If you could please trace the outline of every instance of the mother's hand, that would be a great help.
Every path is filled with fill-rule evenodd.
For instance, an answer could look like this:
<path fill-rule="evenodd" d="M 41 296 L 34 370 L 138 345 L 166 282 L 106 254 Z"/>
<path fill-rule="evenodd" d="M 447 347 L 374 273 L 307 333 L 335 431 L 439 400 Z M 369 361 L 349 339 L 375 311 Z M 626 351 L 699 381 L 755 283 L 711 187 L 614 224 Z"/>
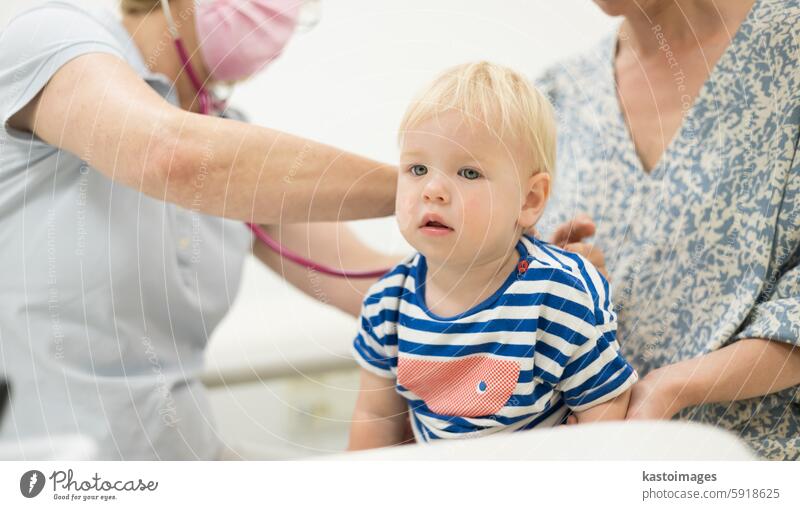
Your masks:
<path fill-rule="evenodd" d="M 627 413 L 626 420 L 667 420 L 671 418 L 686 406 L 678 396 L 682 393 L 676 390 L 673 379 L 661 375 L 666 371 L 657 369 L 648 374 L 633 385 Z"/>
<path fill-rule="evenodd" d="M 594 235 L 596 230 L 595 225 L 591 217 L 586 214 L 578 214 L 571 220 L 559 226 L 554 233 L 550 243 L 570 251 L 581 255 L 590 261 L 606 279 L 610 282 L 610 278 L 606 269 L 604 255 L 600 249 L 594 245 L 589 243 L 583 242 L 584 239 Z"/>
<path fill-rule="evenodd" d="M 662 377 L 661 372 L 657 368 L 632 386 L 625 420 L 668 420 L 689 405 L 678 398 L 680 391 L 675 391 L 672 380 Z M 570 415 L 566 423 L 568 425 L 578 424 L 576 417 Z"/>

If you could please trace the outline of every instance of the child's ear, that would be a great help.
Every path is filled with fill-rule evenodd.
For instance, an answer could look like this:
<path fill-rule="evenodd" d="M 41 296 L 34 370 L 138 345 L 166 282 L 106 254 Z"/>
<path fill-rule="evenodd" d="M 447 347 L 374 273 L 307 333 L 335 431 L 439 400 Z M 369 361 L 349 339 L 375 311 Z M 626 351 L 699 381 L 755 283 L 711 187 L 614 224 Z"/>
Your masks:
<path fill-rule="evenodd" d="M 528 180 L 522 191 L 526 193 L 523 198 L 523 202 L 518 221 L 524 231 L 535 225 L 543 213 L 545 207 L 550 193 L 550 175 L 544 171 L 536 171 Z"/>

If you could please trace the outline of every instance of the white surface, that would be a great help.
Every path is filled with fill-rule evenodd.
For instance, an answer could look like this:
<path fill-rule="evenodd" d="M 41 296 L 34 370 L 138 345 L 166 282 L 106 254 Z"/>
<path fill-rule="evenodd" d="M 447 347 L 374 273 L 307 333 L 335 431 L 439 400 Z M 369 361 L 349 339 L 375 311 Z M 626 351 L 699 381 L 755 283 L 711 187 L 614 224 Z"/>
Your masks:
<path fill-rule="evenodd" d="M 686 422 L 644 421 L 629 421 L 625 422 L 605 422 L 576 426 L 561 426 L 552 428 L 505 434 L 499 434 L 485 438 L 448 441 L 444 440 L 427 445 L 412 445 L 350 453 L 324 458 L 336 460 L 732 460 L 757 460 L 750 450 L 733 434 L 713 427 Z"/>
<path fill-rule="evenodd" d="M 247 260 L 243 274 L 240 295 L 231 311 L 215 332 L 207 352 L 207 366 L 204 381 L 208 386 L 239 383 L 286 376 L 303 376 L 321 371 L 356 367 L 349 350 L 356 331 L 356 322 L 354 318 L 334 308 L 319 304 L 292 287 L 277 275 L 266 270 L 259 261 L 252 257 Z"/>
<path fill-rule="evenodd" d="M 240 457 L 249 460 L 263 460 L 294 459 L 340 452 L 346 448 L 352 413 L 358 391 L 359 375 L 355 370 L 309 374 L 304 377 L 274 379 L 229 387 L 216 387 L 209 390 L 209 400 L 215 412 L 219 432 L 226 444 L 230 458 Z"/>
<path fill-rule="evenodd" d="M 33 460 L 41 461 L 64 460 L 95 460 L 97 452 L 97 447 L 95 442 L 87 436 L 77 435 L 56 435 L 47 437 L 26 439 L 16 442 L 0 442 L 0 461 L 8 461 Z"/>

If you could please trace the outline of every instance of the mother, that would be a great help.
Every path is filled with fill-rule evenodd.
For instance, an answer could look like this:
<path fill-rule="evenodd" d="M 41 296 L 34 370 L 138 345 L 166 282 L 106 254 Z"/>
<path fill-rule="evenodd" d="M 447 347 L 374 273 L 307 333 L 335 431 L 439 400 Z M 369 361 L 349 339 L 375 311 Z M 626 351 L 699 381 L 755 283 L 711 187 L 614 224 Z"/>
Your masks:
<path fill-rule="evenodd" d="M 224 315 L 237 290 L 243 260 L 253 241 L 242 220 L 266 224 L 361 218 L 393 213 L 395 169 L 310 141 L 227 118 L 199 115 L 196 92 L 178 55 L 160 0 L 122 0 L 123 18 L 61 2 L 46 3 L 16 17 L 0 35 L 0 347 L 0 372 L 12 382 L 12 402 L 0 431 L 0 441 L 15 441 L 36 437 L 56 448 L 62 436 L 82 435 L 95 441 L 97 459 L 213 459 L 221 449 L 199 378 L 207 338 Z M 274 58 L 292 30 L 300 0 L 216 1 L 196 5 L 192 0 L 173 0 L 167 4 L 201 83 L 241 78 Z M 345 234 L 336 240 L 337 229 L 314 227 L 307 246 L 319 257 L 328 251 L 328 264 L 362 267 L 389 264 Z M 351 311 L 357 310 L 363 288 L 341 285 L 321 290 L 329 301 Z M 302 271 L 293 270 L 295 284 L 311 288 Z M 278 262 L 259 248 L 255 252 L 270 265 Z M 317 294 L 326 277 L 314 280 Z M 332 249 L 340 241 L 342 261 Z"/>
<path fill-rule="evenodd" d="M 644 377 L 634 388 L 628 418 L 666 419 L 675 416 L 720 426 L 737 433 L 761 455 L 773 459 L 800 459 L 800 348 L 800 239 L 800 66 L 798 60 L 800 4 L 797 0 L 594 0 L 607 14 L 624 16 L 618 31 L 589 53 L 552 68 L 539 82 L 552 98 L 560 116 L 559 171 L 549 223 L 554 225 L 583 212 L 555 232 L 557 242 L 569 243 L 600 264 L 604 253 L 614 290 L 623 352 Z M 579 242 L 595 233 L 594 245 Z"/>

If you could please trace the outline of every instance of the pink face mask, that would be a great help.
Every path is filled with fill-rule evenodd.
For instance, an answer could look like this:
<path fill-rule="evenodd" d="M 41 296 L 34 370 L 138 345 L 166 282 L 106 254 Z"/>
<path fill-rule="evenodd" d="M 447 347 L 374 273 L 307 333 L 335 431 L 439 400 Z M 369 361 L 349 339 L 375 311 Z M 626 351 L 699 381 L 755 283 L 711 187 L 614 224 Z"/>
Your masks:
<path fill-rule="evenodd" d="M 303 0 L 214 0 L 198 2 L 195 18 L 200 53 L 207 68 L 214 80 L 223 81 L 234 81 L 248 77 L 263 68 L 279 55 L 294 32 Z"/>

